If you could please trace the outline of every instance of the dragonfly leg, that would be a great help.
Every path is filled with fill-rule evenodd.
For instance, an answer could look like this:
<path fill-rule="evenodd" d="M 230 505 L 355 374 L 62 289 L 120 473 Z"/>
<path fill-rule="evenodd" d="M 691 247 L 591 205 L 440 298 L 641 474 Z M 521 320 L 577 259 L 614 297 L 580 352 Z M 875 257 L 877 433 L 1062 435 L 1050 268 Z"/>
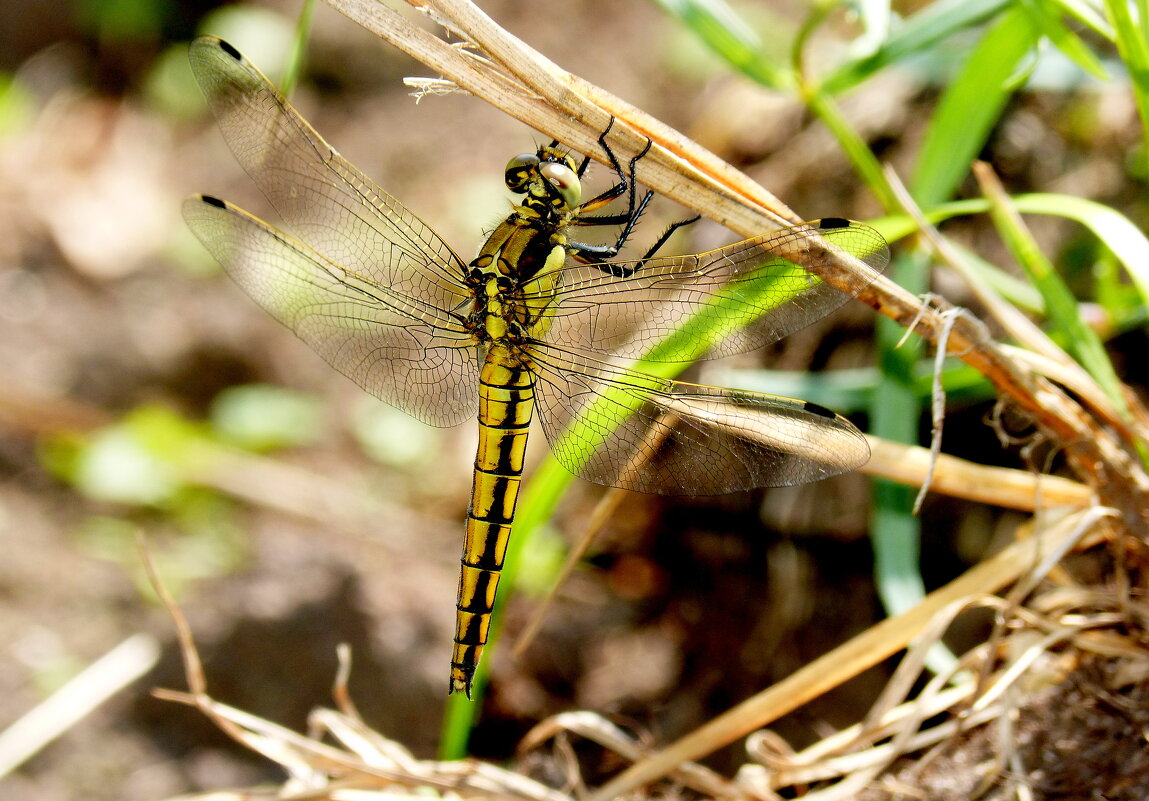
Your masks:
<path fill-rule="evenodd" d="M 611 219 L 623 215 L 607 215 L 602 218 L 585 216 L 587 212 L 595 211 L 630 191 L 627 219 L 633 214 L 634 204 L 634 163 L 648 151 L 651 145 L 649 140 L 643 151 L 630 161 L 630 176 L 629 180 L 614 152 L 607 143 L 606 138 L 615 121 L 612 115 L 606 128 L 599 136 L 598 141 L 609 162 L 611 167 L 617 178 L 616 184 L 593 198 L 581 204 L 578 213 L 582 220 L 579 224 L 599 224 L 592 221 L 599 219 Z M 581 179 L 589 162 L 589 156 L 585 156 L 576 174 Z M 602 224 L 619 224 L 612 222 L 603 222 Z"/>
<path fill-rule="evenodd" d="M 648 250 L 642 257 L 642 261 L 648 259 L 654 256 L 665 244 L 674 233 L 679 229 L 694 223 L 701 219 L 701 215 L 695 215 L 693 217 L 681 220 L 671 224 Z"/>
<path fill-rule="evenodd" d="M 628 207 L 625 213 L 591 216 L 583 215 L 576 218 L 572 225 L 621 225 L 622 229 L 613 245 L 591 245 L 571 241 L 567 245 L 568 250 L 575 259 L 597 267 L 607 273 L 619 277 L 626 277 L 634 273 L 634 268 L 609 263 L 610 259 L 615 258 L 632 234 L 654 193 L 651 189 L 637 199 L 636 165 L 651 149 L 653 142 L 648 138 L 645 147 L 629 160 L 625 172 L 617 156 L 607 143 L 607 136 L 614 123 L 613 117 L 599 138 L 599 142 L 619 180 L 617 184 L 580 207 L 582 211 L 599 207 L 609 201 L 628 193 Z M 697 216 L 674 223 L 667 228 L 640 259 L 650 259 L 669 239 L 675 231 L 698 220 L 701 216 Z"/>

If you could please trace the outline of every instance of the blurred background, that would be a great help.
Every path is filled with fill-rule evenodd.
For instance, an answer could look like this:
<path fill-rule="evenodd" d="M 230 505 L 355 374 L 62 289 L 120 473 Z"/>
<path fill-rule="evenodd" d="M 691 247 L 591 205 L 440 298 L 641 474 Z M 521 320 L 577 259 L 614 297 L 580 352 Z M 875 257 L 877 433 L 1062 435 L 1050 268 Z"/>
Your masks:
<path fill-rule="evenodd" d="M 146 583 L 137 546 L 140 534 L 191 623 L 215 698 L 299 730 L 312 706 L 329 704 L 339 642 L 353 647 L 352 694 L 368 723 L 426 757 L 435 752 L 446 689 L 459 555 L 476 436 L 473 427 L 433 430 L 366 396 L 248 301 L 181 224 L 179 200 L 194 191 L 218 195 L 275 220 L 216 132 L 186 63 L 186 43 L 198 33 L 220 34 L 277 81 L 290 55 L 299 3 L 222 4 L 165 0 L 0 2 L 0 544 L 0 730 L 126 641 L 126 669 L 143 673 L 0 782 L 6 799 L 138 799 L 280 779 L 279 770 L 239 750 L 194 711 L 149 696 L 151 687 L 186 687 L 171 622 Z M 868 481 L 855 474 L 808 487 L 688 500 L 629 495 L 522 659 L 494 654 L 492 686 L 470 746 L 477 756 L 507 757 L 527 727 L 547 714 L 574 707 L 610 712 L 666 742 L 805 663 L 883 616 L 872 580 Z M 666 121 L 748 172 L 803 216 L 870 219 L 884 211 L 835 140 L 792 88 L 766 89 L 725 65 L 653 2 L 524 3 L 492 0 L 480 4 L 498 22 L 564 67 Z M 465 94 L 412 98 L 402 78 L 434 75 L 325 6 L 319 6 L 294 104 L 330 142 L 468 257 L 509 208 L 501 167 L 547 139 Z M 977 155 L 992 163 L 1011 191 L 1058 192 L 1101 201 L 1145 223 L 1140 123 L 1127 83 L 1089 76 L 1054 47 L 1027 59 Z M 844 114 L 876 157 L 910 173 L 940 93 L 984 31 L 974 24 L 898 64 L 875 70 L 841 101 Z M 1007 539 L 1022 516 L 940 498 L 922 514 L 924 586 L 943 584 Z M 872 312 L 853 303 L 828 321 L 725 367 L 865 371 L 872 363 Z M 603 491 L 579 482 L 524 560 L 525 586 L 506 608 L 510 634 L 521 626 Z M 1021 465 L 983 422 L 993 398 L 973 381 L 952 395 L 946 450 L 985 463 Z M 886 677 L 879 669 L 779 724 L 797 742 L 858 718 Z M 1041 218 L 1033 229 L 1087 298 L 1108 262 L 1091 240 L 1065 221 Z M 811 17 L 809 6 L 780 0 L 737 6 L 780 65 Z M 1117 317 L 1093 304 L 1125 380 L 1143 385 L 1143 309 Z M 817 74 L 857 52 L 861 29 L 845 12 L 818 27 L 805 49 L 806 68 Z M 635 238 L 639 249 L 687 211 L 660 199 Z M 673 247 L 700 251 L 736 238 L 712 224 L 694 225 Z M 989 231 L 954 229 L 987 257 L 1008 261 Z M 816 399 L 866 422 L 863 403 L 846 390 Z M 960 286 L 942 276 L 939 287 L 956 304 L 969 301 Z M 590 186 L 605 188 L 613 177 L 592 166 Z M 967 176 L 955 194 L 977 194 Z M 536 435 L 531 462 L 546 449 Z"/>

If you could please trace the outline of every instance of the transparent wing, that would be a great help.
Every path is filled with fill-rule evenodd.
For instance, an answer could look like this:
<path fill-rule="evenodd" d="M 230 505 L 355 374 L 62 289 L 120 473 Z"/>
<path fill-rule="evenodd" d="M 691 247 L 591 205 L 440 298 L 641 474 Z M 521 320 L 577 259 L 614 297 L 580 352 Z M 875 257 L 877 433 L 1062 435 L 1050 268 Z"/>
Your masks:
<path fill-rule="evenodd" d="M 474 343 L 458 319 L 436 306 L 397 292 L 330 260 L 237 207 L 211 197 L 193 196 L 184 201 L 183 214 L 187 224 L 240 287 L 268 312 L 304 340 L 330 364 L 372 394 L 427 423 L 441 426 L 456 425 L 475 415 L 478 372 Z"/>
<path fill-rule="evenodd" d="M 763 486 L 786 486 L 811 482 L 858 468 L 870 458 L 864 436 L 844 418 L 817 404 L 777 396 L 686 383 L 660 378 L 543 345 L 532 347 L 539 380 L 536 387 L 538 415 L 556 458 L 570 471 L 591 482 L 643 492 L 676 495 L 719 494 Z"/>
<path fill-rule="evenodd" d="M 673 362 L 730 355 L 762 347 L 814 322 L 845 303 L 849 297 L 800 266 L 823 258 L 827 249 L 854 256 L 872 280 L 886 267 L 889 254 L 885 240 L 874 229 L 854 221 L 827 218 L 763 235 L 702 254 L 654 258 L 643 261 L 608 263 L 613 275 L 594 265 L 573 265 L 562 268 L 559 293 L 539 327 L 546 341 L 588 353 Z"/>
<path fill-rule="evenodd" d="M 463 285 L 464 263 L 434 231 L 342 157 L 300 115 L 263 75 L 227 43 L 213 37 L 199 37 L 190 46 L 191 67 L 225 138 L 237 158 L 282 217 L 292 232 L 325 258 L 400 294 L 407 294 L 445 309 L 452 309 L 470 297 Z"/>

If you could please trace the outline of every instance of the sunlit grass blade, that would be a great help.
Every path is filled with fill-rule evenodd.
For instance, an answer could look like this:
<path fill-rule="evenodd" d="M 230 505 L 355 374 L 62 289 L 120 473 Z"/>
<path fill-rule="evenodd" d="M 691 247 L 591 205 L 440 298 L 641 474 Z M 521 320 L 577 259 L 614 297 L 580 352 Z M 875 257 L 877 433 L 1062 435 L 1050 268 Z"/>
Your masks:
<path fill-rule="evenodd" d="M 965 259 L 967 268 L 998 294 L 1015 305 L 1037 314 L 1043 311 L 1043 300 L 1037 290 L 1028 283 L 990 263 L 966 248 L 951 242 L 954 252 Z M 890 242 L 898 241 L 915 232 L 918 226 L 909 215 L 892 215 L 871 221 L 874 227 Z M 951 217 L 972 213 L 981 213 L 987 210 L 988 205 L 982 198 L 975 201 L 956 201 L 936 206 L 924 216 L 935 225 Z"/>
<path fill-rule="evenodd" d="M 980 24 L 1007 5 L 1006 0 L 941 0 L 927 6 L 894 26 L 888 38 L 878 50 L 866 56 L 843 64 L 822 81 L 820 88 L 828 94 L 838 94 L 849 90 L 879 72 L 914 55 L 925 52 L 953 34 Z"/>
<path fill-rule="evenodd" d="M 749 305 L 757 305 L 764 310 L 783 305 L 799 295 L 808 287 L 809 274 L 796 263 L 787 271 L 778 270 L 775 274 L 754 283 L 752 287 L 729 288 L 717 294 L 674 332 L 652 347 L 645 356 L 632 364 L 634 383 L 649 379 L 649 389 L 655 389 L 660 382 L 656 379 L 674 378 L 696 360 L 742 325 L 739 310 Z M 640 401 L 638 395 L 610 387 L 597 396 L 586 406 L 553 446 L 556 451 L 582 455 L 584 461 L 590 458 L 594 450 L 613 434 L 615 427 L 623 421 L 616 415 L 619 408 L 635 409 Z"/>
<path fill-rule="evenodd" d="M 947 88 L 929 125 L 910 185 L 911 194 L 927 212 L 932 206 L 948 199 L 968 173 L 970 164 L 982 147 L 1012 92 L 1007 82 L 1038 40 L 1038 34 L 1027 13 L 1015 7 L 1004 14 L 991 26 L 967 60 L 960 73 Z"/>
<path fill-rule="evenodd" d="M 1113 24 L 1118 51 L 1128 70 L 1142 125 L 1143 161 L 1142 166 L 1142 176 L 1149 175 L 1149 3 L 1139 0 L 1136 4 L 1123 0 L 1105 0 L 1105 7 Z M 1136 8 L 1138 18 L 1134 19 L 1133 12 Z"/>
<path fill-rule="evenodd" d="M 689 29 L 716 54 L 737 70 L 763 86 L 778 89 L 790 86 L 793 82 L 789 72 L 776 66 L 780 62 L 764 50 L 760 37 L 722 0 L 655 0 L 663 9 Z"/>
<path fill-rule="evenodd" d="M 280 89 L 285 96 L 290 97 L 301 75 L 310 34 L 315 0 L 304 0 L 297 21 L 294 39 L 289 61 L 286 67 Z"/>
<path fill-rule="evenodd" d="M 1084 71 L 1101 80 L 1107 80 L 1109 76 L 1098 58 L 1078 36 L 1064 24 L 1060 14 L 1061 8 L 1050 0 L 1019 0 L 1020 4 L 1030 13 L 1032 19 L 1038 30 L 1066 56 Z"/>
<path fill-rule="evenodd" d="M 1022 220 L 1019 212 L 988 166 L 979 164 L 975 168 L 990 205 L 990 216 L 1014 258 L 1043 296 L 1049 322 L 1061 336 L 1071 354 L 1091 375 L 1117 409 L 1123 413 L 1127 412 L 1121 384 L 1098 336 L 1082 319 L 1077 301 L 1050 261 L 1046 258 Z"/>
<path fill-rule="evenodd" d="M 918 560 L 920 549 L 920 523 L 913 513 L 915 493 L 911 488 L 878 477 L 873 481 L 871 495 L 870 533 L 874 557 L 874 576 L 879 595 L 887 614 L 894 615 L 915 604 L 925 593 Z M 875 336 L 881 378 L 875 386 L 869 408 L 870 430 L 875 436 L 894 442 L 918 444 L 922 403 L 913 390 L 913 369 L 922 352 L 921 342 L 914 340 L 902 342 L 902 329 L 891 320 L 882 318 L 877 321 Z M 894 260 L 892 278 L 901 285 L 920 295 L 927 287 L 926 262 L 920 255 L 902 254 Z"/>
<path fill-rule="evenodd" d="M 1083 198 L 1068 195 L 1051 193 L 1033 193 L 1013 197 L 1013 204 L 1022 213 L 1055 215 L 1074 220 L 1089 228 L 1096 236 L 1123 264 L 1139 294 L 1143 305 L 1149 306 L 1149 238 L 1123 214 L 1108 206 Z"/>
<path fill-rule="evenodd" d="M 1012 203 L 1022 214 L 1039 214 L 1057 216 L 1072 220 L 1088 228 L 1106 248 L 1110 250 L 1125 268 L 1144 305 L 1149 307 L 1149 238 L 1127 217 L 1115 209 L 1088 199 L 1057 193 L 1030 193 L 1013 196 Z M 1032 287 L 1028 289 L 1015 278 L 973 255 L 976 267 L 984 270 L 984 277 L 1007 299 L 1032 311 L 1044 311 L 1044 302 Z M 936 205 L 926 213 L 927 220 L 936 224 L 953 217 L 988 213 L 990 204 L 984 197 Z M 909 217 L 900 214 L 869 221 L 889 242 L 897 241 L 913 232 L 915 225 Z"/>
<path fill-rule="evenodd" d="M 1051 3 L 1061 7 L 1069 16 L 1087 26 L 1099 35 L 1110 41 L 1114 41 L 1115 33 L 1113 27 L 1105 17 L 1103 3 L 1090 0 L 1046 0 Z"/>

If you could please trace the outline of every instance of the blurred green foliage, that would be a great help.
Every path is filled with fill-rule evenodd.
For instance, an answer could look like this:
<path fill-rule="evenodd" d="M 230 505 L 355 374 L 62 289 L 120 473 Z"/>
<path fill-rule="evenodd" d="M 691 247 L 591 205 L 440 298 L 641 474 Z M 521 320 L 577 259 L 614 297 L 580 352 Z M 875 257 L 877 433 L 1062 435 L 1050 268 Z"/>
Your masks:
<path fill-rule="evenodd" d="M 210 412 L 211 426 L 222 442 L 250 451 L 259 452 L 311 444 L 317 440 L 320 432 L 323 410 L 318 398 L 287 388 L 263 384 L 249 384 L 229 388 L 220 393 L 213 401 Z"/>
<path fill-rule="evenodd" d="M 295 391 L 264 385 L 230 387 L 216 399 L 207 422 L 192 421 L 163 405 L 142 405 L 111 425 L 90 432 L 59 434 L 42 442 L 40 457 L 47 470 L 108 510 L 88 517 L 77 533 L 79 544 L 96 557 L 123 564 L 146 596 L 152 596 L 139 559 L 136 535 L 147 530 L 167 533 L 149 538 L 149 548 L 171 590 L 177 594 L 198 579 L 229 573 L 243 566 L 250 544 L 243 530 L 239 506 L 225 493 L 205 481 L 228 454 L 236 451 L 255 453 L 305 445 L 317 439 L 322 415 L 317 399 Z"/>

